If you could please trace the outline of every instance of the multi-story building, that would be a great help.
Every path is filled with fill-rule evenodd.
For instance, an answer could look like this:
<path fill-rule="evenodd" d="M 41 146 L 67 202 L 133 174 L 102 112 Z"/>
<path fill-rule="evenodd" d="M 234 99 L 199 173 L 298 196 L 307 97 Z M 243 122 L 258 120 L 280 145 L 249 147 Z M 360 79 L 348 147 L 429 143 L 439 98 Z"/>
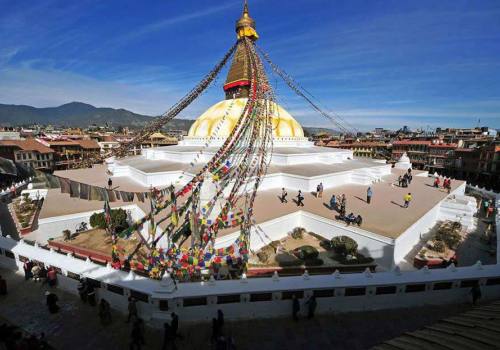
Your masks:
<path fill-rule="evenodd" d="M 391 145 L 386 143 L 369 141 L 367 142 L 360 142 L 344 143 L 340 143 L 334 146 L 333 147 L 337 148 L 354 150 L 353 151 L 354 156 L 374 158 L 383 159 L 390 159 L 391 155 L 390 149 Z M 327 146 L 331 147 L 329 144 Z"/>
<path fill-rule="evenodd" d="M 401 140 L 399 141 L 394 141 L 392 145 L 392 159 L 396 161 L 405 153 L 407 154 L 414 168 L 420 169 L 424 168 L 428 160 L 429 148 L 432 144 L 432 141 L 427 141 Z"/>
<path fill-rule="evenodd" d="M 81 162 L 87 159 L 99 156 L 101 148 L 97 142 L 93 140 L 85 139 L 71 140 L 40 140 L 44 145 L 51 148 L 54 152 L 55 169 L 57 170 L 74 168 L 79 166 Z"/>
<path fill-rule="evenodd" d="M 453 165 L 455 161 L 455 156 L 454 151 L 459 145 L 452 143 L 436 143 L 430 145 L 429 148 L 428 160 L 426 166 L 427 170 L 430 172 L 438 172 L 439 174 L 446 175 L 447 169 Z"/>
<path fill-rule="evenodd" d="M 33 139 L 27 139 L 25 140 L 0 140 L 0 157 L 12 160 L 12 161 L 26 165 L 39 170 L 54 170 L 54 152 L 52 149 Z"/>

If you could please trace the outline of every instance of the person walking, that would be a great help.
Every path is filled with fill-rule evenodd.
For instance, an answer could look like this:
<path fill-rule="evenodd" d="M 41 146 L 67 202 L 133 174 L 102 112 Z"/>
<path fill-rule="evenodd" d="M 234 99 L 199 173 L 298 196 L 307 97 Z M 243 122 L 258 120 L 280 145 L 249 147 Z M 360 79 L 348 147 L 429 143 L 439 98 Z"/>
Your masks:
<path fill-rule="evenodd" d="M 178 315 L 174 312 L 172 312 L 171 317 L 172 321 L 171 322 L 171 328 L 172 334 L 174 338 L 179 337 L 177 338 L 182 338 L 182 337 L 179 333 L 178 335 L 179 321 Z"/>
<path fill-rule="evenodd" d="M 313 294 L 308 300 L 306 303 L 308 306 L 308 319 L 310 319 L 314 317 L 314 315 L 317 305 L 316 297 Z"/>
<path fill-rule="evenodd" d="M 167 323 L 169 322 L 165 322 L 164 325 L 164 336 L 163 341 L 162 350 L 166 350 L 170 348 L 172 349 L 176 349 L 175 338 L 172 333 L 172 331 L 171 326 Z"/>
<path fill-rule="evenodd" d="M 48 284 L 51 288 L 52 287 L 56 286 L 57 282 L 57 273 L 54 267 L 50 267 L 48 271 L 47 272 L 47 278 Z M 42 276 L 43 278 L 43 273 Z"/>
<path fill-rule="evenodd" d="M 108 178 L 108 188 L 111 189 L 112 187 L 112 179 L 110 178 Z"/>
<path fill-rule="evenodd" d="M 87 294 L 86 292 L 87 288 L 87 284 L 84 278 L 81 278 L 79 283 L 77 287 L 78 291 L 78 293 L 82 302 L 86 303 L 87 301 Z"/>
<path fill-rule="evenodd" d="M 284 189 L 286 188 L 282 188 L 281 197 L 281 203 L 286 203 L 288 202 L 286 196 L 287 198 L 287 194 L 288 195 L 286 190 Z"/>
<path fill-rule="evenodd" d="M 7 295 L 7 283 L 5 279 L 0 275 L 0 296 L 3 296 Z"/>
<path fill-rule="evenodd" d="M 46 304 L 48 308 L 49 312 L 53 314 L 58 312 L 59 311 L 59 307 L 57 304 L 58 299 L 57 295 L 48 291 L 45 292 L 46 300 Z"/>
<path fill-rule="evenodd" d="M 317 198 L 322 198 L 323 190 L 324 190 L 322 182 L 320 182 L 317 187 L 317 192 L 316 194 Z"/>
<path fill-rule="evenodd" d="M 99 305 L 99 310 L 98 314 L 102 324 L 105 325 L 110 324 L 112 321 L 111 316 L 111 312 L 109 303 L 104 299 L 101 299 Z"/>
<path fill-rule="evenodd" d="M 411 193 L 409 193 L 405 195 L 403 199 L 404 199 L 404 208 L 408 208 L 410 203 L 412 199 L 412 197 Z"/>
<path fill-rule="evenodd" d="M 337 208 L 337 202 L 336 197 L 333 193 L 330 199 L 330 209 L 332 210 L 336 210 Z"/>
<path fill-rule="evenodd" d="M 297 296 L 294 294 L 293 293 L 292 300 L 292 311 L 293 319 L 294 321 L 298 321 L 298 314 L 300 310 L 300 305 Z"/>
<path fill-rule="evenodd" d="M 303 195 L 301 191 L 301 190 L 298 191 L 297 200 L 297 206 L 299 206 L 303 207 L 304 205 L 303 201 L 304 199 Z"/>
<path fill-rule="evenodd" d="M 218 338 L 220 334 L 220 329 L 218 321 L 216 318 L 213 318 L 212 321 L 212 331 L 211 340 L 214 344 Z"/>
<path fill-rule="evenodd" d="M 402 187 L 402 177 L 403 176 L 399 175 L 398 180 L 398 186 L 401 187 Z"/>
<path fill-rule="evenodd" d="M 222 331 L 224 326 L 224 315 L 222 310 L 220 309 L 218 309 L 217 312 L 217 320 L 218 326 L 220 331 Z"/>
<path fill-rule="evenodd" d="M 128 300 L 128 317 L 126 323 L 129 323 L 132 318 L 135 319 L 139 318 L 138 317 L 138 314 L 136 302 L 134 298 L 133 297 L 129 297 Z"/>
<path fill-rule="evenodd" d="M 482 293 L 479 284 L 476 282 L 473 286 L 470 292 L 470 293 L 472 296 L 472 304 L 475 305 L 476 305 L 479 300 L 482 296 Z"/>
<path fill-rule="evenodd" d="M 372 188 L 370 187 L 368 187 L 367 192 L 367 203 L 369 204 L 371 203 L 371 199 L 373 194 Z"/>
<path fill-rule="evenodd" d="M 143 340 L 144 340 L 140 323 L 136 321 L 133 326 L 132 328 L 131 335 L 131 339 L 129 349 L 132 350 L 139 350 L 142 348 Z"/>

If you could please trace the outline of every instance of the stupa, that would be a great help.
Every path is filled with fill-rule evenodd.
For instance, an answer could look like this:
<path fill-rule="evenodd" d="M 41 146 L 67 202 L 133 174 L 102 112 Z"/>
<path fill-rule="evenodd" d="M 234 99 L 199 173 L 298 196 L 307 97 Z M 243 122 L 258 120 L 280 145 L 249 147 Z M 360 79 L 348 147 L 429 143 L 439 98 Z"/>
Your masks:
<path fill-rule="evenodd" d="M 246 104 L 250 87 L 250 70 L 249 63 L 245 55 L 243 40 L 239 41 L 223 87 L 225 99 L 208 108 L 192 125 L 187 135 L 178 145 L 146 149 L 141 156 L 108 162 L 108 170 L 115 176 L 127 176 L 146 186 L 164 186 L 174 183 L 183 184 L 190 180 L 198 166 L 210 160 L 233 130 Z M 295 189 L 310 190 L 317 186 L 317 175 L 327 175 L 323 182 L 325 188 L 350 183 L 368 184 L 390 172 L 390 167 L 377 161 L 363 160 L 355 160 L 351 150 L 336 149 L 316 146 L 304 136 L 303 128 L 291 114 L 276 102 L 268 102 L 272 112 L 273 145 L 270 169 L 261 188 L 266 189 L 278 187 L 291 187 Z M 258 40 L 255 21 L 250 16 L 247 4 L 245 4 L 241 18 L 236 23 L 235 29 L 238 39 L 244 36 Z M 315 167 L 314 176 L 306 176 L 309 164 Z M 331 176 L 340 172 L 343 176 Z"/>

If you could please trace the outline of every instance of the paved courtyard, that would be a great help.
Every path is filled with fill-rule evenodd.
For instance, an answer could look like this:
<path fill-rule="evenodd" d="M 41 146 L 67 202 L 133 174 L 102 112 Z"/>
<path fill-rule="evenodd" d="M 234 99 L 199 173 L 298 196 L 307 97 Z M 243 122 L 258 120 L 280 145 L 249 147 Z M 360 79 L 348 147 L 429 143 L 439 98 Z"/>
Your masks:
<path fill-rule="evenodd" d="M 312 320 L 301 319 L 298 323 L 285 318 L 252 320 L 243 322 L 226 322 L 225 333 L 233 336 L 238 350 L 243 349 L 289 349 L 367 349 L 386 340 L 396 337 L 407 331 L 413 331 L 438 320 L 471 309 L 470 305 L 461 305 L 427 306 L 418 308 L 342 314 L 317 317 Z M 9 296 L 0 298 L 0 317 L 9 321 L 35 334 L 45 332 L 48 340 L 56 349 L 82 350 L 87 349 L 128 349 L 128 345 L 130 329 L 123 316 L 114 312 L 112 324 L 105 327 L 100 324 L 97 314 L 97 309 L 81 303 L 77 296 L 56 290 L 60 300 L 61 312 L 54 315 L 49 314 L 45 305 L 44 291 L 48 288 L 30 281 L 26 282 L 22 276 L 0 268 L 0 274 L 8 280 Z M 185 339 L 177 341 L 177 349 L 210 349 L 210 324 L 184 325 L 180 319 L 180 331 Z M 143 349 L 161 349 L 162 331 L 146 328 L 146 345 Z"/>

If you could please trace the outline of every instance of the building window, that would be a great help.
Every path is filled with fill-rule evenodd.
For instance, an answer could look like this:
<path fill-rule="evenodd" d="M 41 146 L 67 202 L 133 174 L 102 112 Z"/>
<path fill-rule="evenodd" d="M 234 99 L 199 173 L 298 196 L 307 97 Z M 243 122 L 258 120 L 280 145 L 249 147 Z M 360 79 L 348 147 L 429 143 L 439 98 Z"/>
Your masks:
<path fill-rule="evenodd" d="M 26 160 L 26 154 L 24 153 L 22 154 L 23 160 Z"/>

